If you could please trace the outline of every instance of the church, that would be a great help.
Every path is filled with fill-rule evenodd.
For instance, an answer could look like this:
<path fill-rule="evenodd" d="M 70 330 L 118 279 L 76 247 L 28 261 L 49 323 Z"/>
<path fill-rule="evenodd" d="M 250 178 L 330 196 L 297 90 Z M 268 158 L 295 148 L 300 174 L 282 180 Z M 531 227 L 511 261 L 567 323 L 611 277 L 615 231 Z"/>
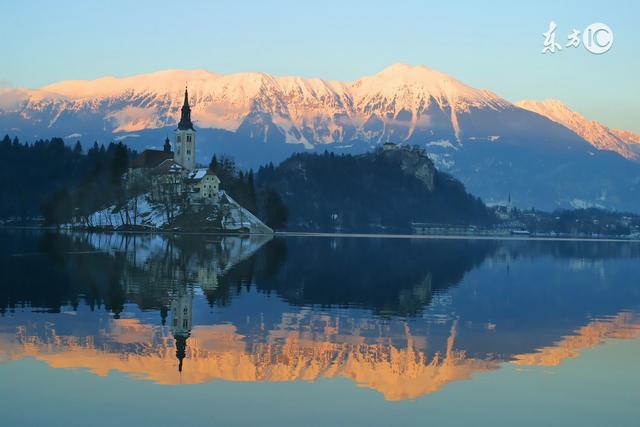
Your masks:
<path fill-rule="evenodd" d="M 151 201 L 162 203 L 177 203 L 184 201 L 194 205 L 203 204 L 214 204 L 218 202 L 220 180 L 214 173 L 206 168 L 198 168 L 196 164 L 196 132 L 191 117 L 191 109 L 189 102 L 188 88 L 185 88 L 184 99 L 178 124 L 175 130 L 174 152 L 168 137 L 164 143 L 163 150 L 146 149 L 139 156 L 134 159 L 127 175 L 127 184 L 130 190 L 150 188 Z"/>
<path fill-rule="evenodd" d="M 177 163 L 181 165 L 188 171 L 193 171 L 195 168 L 196 146 L 196 133 L 191 120 L 191 109 L 189 104 L 187 87 L 185 88 L 184 101 L 181 110 L 181 117 L 175 132 L 175 145 L 176 149 L 174 159 Z"/>

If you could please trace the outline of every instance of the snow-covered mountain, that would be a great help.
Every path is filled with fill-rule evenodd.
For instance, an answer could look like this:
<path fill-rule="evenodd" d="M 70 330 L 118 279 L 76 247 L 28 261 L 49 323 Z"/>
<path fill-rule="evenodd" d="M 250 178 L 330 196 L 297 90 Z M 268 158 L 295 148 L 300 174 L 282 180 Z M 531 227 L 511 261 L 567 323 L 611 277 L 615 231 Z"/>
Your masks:
<path fill-rule="evenodd" d="M 640 136 L 627 131 L 612 129 L 594 120 L 590 120 L 578 113 L 572 110 L 565 104 L 559 100 L 551 99 L 541 101 L 529 100 L 520 101 L 516 105 L 522 108 L 535 112 L 567 127 L 599 149 L 613 151 L 629 159 L 636 160 L 640 160 Z"/>
<path fill-rule="evenodd" d="M 171 134 L 177 122 L 186 83 L 189 89 L 192 116 L 198 130 L 198 159 L 205 164 L 213 152 L 233 155 L 241 165 L 255 167 L 268 161 L 279 161 L 295 150 L 327 149 L 342 152 L 362 152 L 386 141 L 420 145 L 428 151 L 437 167 L 459 178 L 470 191 L 491 203 L 505 201 L 510 193 L 514 203 L 523 207 L 592 206 L 640 210 L 640 166 L 633 159 L 635 135 L 592 125 L 574 125 L 582 119 L 565 113 L 573 120 L 563 120 L 542 109 L 534 111 L 513 104 L 491 92 L 471 87 L 444 73 L 422 66 L 395 64 L 376 74 L 350 82 L 329 81 L 316 78 L 280 77 L 258 72 L 225 75 L 202 70 L 169 70 L 124 78 L 106 77 L 90 81 L 63 81 L 36 90 L 18 89 L 0 89 L 0 132 L 18 136 L 24 140 L 60 136 L 72 143 L 80 139 L 86 147 L 96 141 L 125 140 L 136 149 L 161 146 L 164 137 Z"/>
<path fill-rule="evenodd" d="M 0 114 L 29 121 L 23 125 L 53 130 L 60 128 L 71 130 L 68 120 L 100 122 L 103 130 L 115 133 L 136 131 L 174 125 L 182 100 L 184 84 L 188 82 L 194 118 L 198 127 L 247 132 L 249 136 L 265 140 L 278 134 L 287 142 L 308 146 L 362 139 L 376 142 L 392 140 L 402 142 L 417 136 L 429 139 L 450 139 L 457 142 L 466 137 L 487 137 L 491 135 L 467 135 L 459 117 L 475 109 L 501 110 L 514 108 L 510 103 L 490 92 L 472 88 L 443 73 L 425 67 L 396 64 L 375 75 L 347 83 L 295 77 L 277 77 L 263 73 L 242 73 L 225 75 L 202 71 L 169 70 L 125 78 L 106 77 L 90 81 L 63 81 L 35 90 L 6 90 L 0 94 Z"/>

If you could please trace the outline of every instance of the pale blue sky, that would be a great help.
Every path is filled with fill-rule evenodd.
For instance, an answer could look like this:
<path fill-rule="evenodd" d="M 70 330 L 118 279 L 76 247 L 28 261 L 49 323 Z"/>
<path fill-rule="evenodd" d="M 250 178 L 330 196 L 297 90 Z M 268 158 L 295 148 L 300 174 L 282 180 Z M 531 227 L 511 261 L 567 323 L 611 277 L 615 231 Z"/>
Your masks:
<path fill-rule="evenodd" d="M 315 3 L 299 1 L 112 1 L 104 2 L 3 0 L 0 4 L 0 84 L 35 88 L 62 79 L 89 79 L 107 75 L 124 76 L 169 68 L 201 68 L 224 73 L 243 71 L 263 71 L 274 74 L 349 80 L 374 73 L 395 62 L 422 64 L 448 73 L 472 86 L 490 89 L 508 100 L 558 98 L 583 114 L 612 126 L 640 132 L 640 35 L 638 2 L 538 1 L 527 4 L 511 1 L 472 2 L 382 1 L 324 1 Z M 573 28 L 581 30 L 593 22 L 604 22 L 612 28 L 615 38 L 612 50 L 602 55 L 592 55 L 583 48 L 567 49 L 554 55 L 541 55 L 543 33 L 551 20 L 556 20 L 560 43 Z"/>

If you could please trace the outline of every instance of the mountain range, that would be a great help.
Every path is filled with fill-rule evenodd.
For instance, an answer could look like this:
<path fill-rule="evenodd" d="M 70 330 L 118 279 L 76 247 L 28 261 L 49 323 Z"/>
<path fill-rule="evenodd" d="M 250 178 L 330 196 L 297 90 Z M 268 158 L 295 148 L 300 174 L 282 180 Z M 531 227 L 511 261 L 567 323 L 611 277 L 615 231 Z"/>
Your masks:
<path fill-rule="evenodd" d="M 630 132 L 611 129 L 572 111 L 559 101 L 524 101 L 514 104 L 489 91 L 473 88 L 444 73 L 422 66 L 395 64 L 374 75 L 348 82 L 273 76 L 265 73 L 243 73 L 224 75 L 202 70 L 170 70 L 123 78 L 106 77 L 90 81 L 64 81 L 36 89 L 0 89 L 0 131 L 26 140 L 62 135 L 70 144 L 79 139 L 86 147 L 95 141 L 124 140 L 134 148 L 160 147 L 165 136 L 172 134 L 182 104 L 184 85 L 188 84 L 192 113 L 198 132 L 198 157 L 204 164 L 213 152 L 233 155 L 241 165 L 254 167 L 262 163 L 281 160 L 293 151 L 324 150 L 351 153 L 368 151 L 384 142 L 419 145 L 426 149 L 438 168 L 459 178 L 469 190 L 489 203 L 505 202 L 510 196 L 516 206 L 544 208 L 598 206 L 621 210 L 640 210 L 640 137 Z"/>
<path fill-rule="evenodd" d="M 566 105 L 559 100 L 551 99 L 542 101 L 524 100 L 516 103 L 517 106 L 539 114 L 565 126 L 570 129 L 590 143 L 596 148 L 600 150 L 607 150 L 615 152 L 628 159 L 640 161 L 640 136 L 628 131 L 612 129 L 594 120 L 590 120 L 578 113 L 572 110 Z"/>

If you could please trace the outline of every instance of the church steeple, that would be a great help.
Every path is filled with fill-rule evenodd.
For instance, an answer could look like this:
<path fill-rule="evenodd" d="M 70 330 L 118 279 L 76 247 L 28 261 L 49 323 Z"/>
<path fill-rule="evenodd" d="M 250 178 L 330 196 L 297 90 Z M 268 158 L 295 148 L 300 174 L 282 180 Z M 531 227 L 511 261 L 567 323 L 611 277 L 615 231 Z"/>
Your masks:
<path fill-rule="evenodd" d="M 178 360 L 178 371 L 182 373 L 183 367 L 183 362 L 186 355 L 187 340 L 189 337 L 189 335 L 180 334 L 178 335 L 174 335 L 176 346 L 176 357 Z"/>
<path fill-rule="evenodd" d="M 188 95 L 188 91 L 185 86 L 185 92 L 183 105 L 181 109 L 181 116 L 180 121 L 178 125 L 178 130 L 194 130 L 193 124 L 191 120 L 191 109 L 189 104 Z"/>
<path fill-rule="evenodd" d="M 185 87 L 184 102 L 181 111 L 181 117 L 175 132 L 176 136 L 174 149 L 175 148 L 174 160 L 182 166 L 188 171 L 194 170 L 196 166 L 196 133 L 191 118 L 191 109 L 189 104 L 188 91 Z"/>
<path fill-rule="evenodd" d="M 175 341 L 176 351 L 176 357 L 178 361 L 178 371 L 182 373 L 183 365 L 183 361 L 186 355 L 187 340 L 190 336 L 192 325 L 193 296 L 191 291 L 185 287 L 178 289 L 177 294 L 173 295 L 171 299 L 170 309 L 172 318 L 171 323 L 171 330 Z"/>

